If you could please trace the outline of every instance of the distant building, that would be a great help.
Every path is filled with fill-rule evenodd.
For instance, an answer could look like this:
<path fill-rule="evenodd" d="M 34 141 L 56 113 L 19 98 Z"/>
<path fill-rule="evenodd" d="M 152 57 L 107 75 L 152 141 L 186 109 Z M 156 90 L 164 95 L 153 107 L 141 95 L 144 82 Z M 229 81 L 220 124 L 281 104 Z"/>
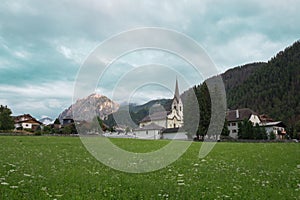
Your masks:
<path fill-rule="evenodd" d="M 36 130 L 40 129 L 42 125 L 42 123 L 37 120 L 29 114 L 23 114 L 25 115 L 15 116 L 14 119 L 14 123 L 15 129 L 19 130 L 22 129 L 27 129 L 35 131 Z"/>
<path fill-rule="evenodd" d="M 244 109 L 231 110 L 227 111 L 226 118 L 226 119 L 228 123 L 228 129 L 230 133 L 230 136 L 234 138 L 238 138 L 238 123 L 241 122 L 246 119 L 252 122 L 253 126 L 260 125 L 258 126 L 264 127 L 267 133 L 269 138 L 270 138 L 270 134 L 273 132 L 275 135 L 276 139 L 284 139 L 284 138 L 286 134 L 285 127 L 286 127 L 284 123 L 280 121 L 275 121 L 267 115 L 266 114 L 260 115 L 257 113 L 248 108 L 242 108 Z"/>
<path fill-rule="evenodd" d="M 144 139 L 152 139 L 156 140 L 157 139 L 161 139 L 161 134 L 164 128 L 165 127 L 160 126 L 155 123 L 151 123 L 151 124 L 146 125 L 142 127 L 135 129 L 134 132 L 135 133 L 137 138 Z"/>
<path fill-rule="evenodd" d="M 147 116 L 143 119 L 141 121 L 139 124 L 139 128 L 135 129 L 134 132 L 135 132 L 137 137 L 145 138 L 160 139 L 162 136 L 162 131 L 168 129 L 172 129 L 174 130 L 183 126 L 183 105 L 179 92 L 178 81 L 176 80 L 175 92 L 174 95 L 171 106 L 170 111 L 165 111 L 155 112 Z"/>
<path fill-rule="evenodd" d="M 238 138 L 238 123 L 241 122 L 246 119 L 252 122 L 255 127 L 256 124 L 260 124 L 261 122 L 259 115 L 255 112 L 248 108 L 242 108 L 244 109 L 231 110 L 227 111 L 226 115 L 226 119 L 228 123 L 228 128 L 230 136 L 234 138 Z"/>
<path fill-rule="evenodd" d="M 188 136 L 187 136 L 186 132 L 181 131 L 179 128 L 170 128 L 168 129 L 164 129 L 161 133 L 161 139 L 183 140 L 188 140 Z"/>
<path fill-rule="evenodd" d="M 74 120 L 72 116 L 67 116 L 63 118 L 62 123 L 63 126 L 67 125 L 75 123 L 74 122 Z"/>
<path fill-rule="evenodd" d="M 283 122 L 279 121 L 274 122 L 275 121 L 270 122 L 265 122 L 260 124 L 260 126 L 264 127 L 269 137 L 272 132 L 274 133 L 277 140 L 285 139 L 286 134 L 287 134 L 285 129 L 286 127 L 286 126 Z"/>

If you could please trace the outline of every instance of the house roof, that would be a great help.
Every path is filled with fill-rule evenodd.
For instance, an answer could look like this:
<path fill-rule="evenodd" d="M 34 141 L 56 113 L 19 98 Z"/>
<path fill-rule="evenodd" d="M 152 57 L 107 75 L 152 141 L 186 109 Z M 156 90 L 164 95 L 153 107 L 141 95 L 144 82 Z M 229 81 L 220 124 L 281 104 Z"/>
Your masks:
<path fill-rule="evenodd" d="M 42 123 L 34 119 L 27 119 L 29 120 L 25 120 L 17 122 L 18 123 L 23 123 L 36 124 L 41 125 Z"/>
<path fill-rule="evenodd" d="M 286 125 L 281 121 L 275 121 L 277 122 L 272 122 L 262 123 L 261 126 L 265 126 L 266 127 L 271 126 L 286 127 Z"/>
<path fill-rule="evenodd" d="M 179 127 L 175 128 L 168 128 L 163 130 L 162 133 L 163 134 L 173 133 L 177 133 L 179 129 Z"/>
<path fill-rule="evenodd" d="M 274 122 L 274 120 L 267 115 L 265 114 L 263 114 L 259 116 L 261 120 L 263 123 Z"/>
<path fill-rule="evenodd" d="M 161 130 L 165 128 L 154 123 L 151 123 L 151 124 L 144 126 L 145 127 L 135 129 L 135 131 L 150 130 Z"/>
<path fill-rule="evenodd" d="M 245 119 L 249 119 L 252 114 L 255 115 L 257 115 L 257 113 L 248 108 L 241 108 L 243 109 L 231 110 L 227 111 L 226 116 L 227 121 L 230 122 L 241 121 Z"/>
<path fill-rule="evenodd" d="M 166 118 L 169 113 L 170 112 L 164 111 L 162 112 L 157 112 L 147 116 L 140 121 L 140 123 L 142 122 L 146 122 L 158 120 L 166 119 Z"/>
<path fill-rule="evenodd" d="M 29 114 L 25 114 L 23 115 L 15 116 L 14 118 L 14 122 L 17 123 L 27 123 L 36 124 L 41 124 L 39 125 L 43 124 L 37 120 Z"/>

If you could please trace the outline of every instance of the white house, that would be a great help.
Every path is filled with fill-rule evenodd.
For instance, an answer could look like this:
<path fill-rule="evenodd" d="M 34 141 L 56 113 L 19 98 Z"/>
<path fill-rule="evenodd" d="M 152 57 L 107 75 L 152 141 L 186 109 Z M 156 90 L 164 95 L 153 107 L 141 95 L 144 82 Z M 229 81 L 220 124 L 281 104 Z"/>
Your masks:
<path fill-rule="evenodd" d="M 183 126 L 183 105 L 179 92 L 178 81 L 176 80 L 175 92 L 174 95 L 171 106 L 170 111 L 164 111 L 151 113 L 151 114 L 142 119 L 139 125 L 139 128 L 134 130 L 135 134 L 139 138 L 149 137 L 154 139 L 158 139 L 162 138 L 161 135 L 162 131 L 166 129 L 170 129 L 179 128 Z M 157 135 L 159 134 L 160 136 Z"/>
<path fill-rule="evenodd" d="M 284 139 L 284 136 L 287 134 L 285 128 L 286 127 L 284 123 L 280 121 L 273 122 L 274 121 L 270 122 L 263 122 L 259 125 L 263 127 L 264 127 L 269 137 L 272 132 L 274 133 L 276 138 L 274 139 Z"/>
<path fill-rule="evenodd" d="M 188 140 L 188 137 L 186 132 L 181 130 L 179 129 L 181 128 L 170 128 L 168 129 L 164 129 L 161 133 L 161 139 L 179 140 Z"/>
<path fill-rule="evenodd" d="M 154 123 L 151 123 L 151 124 L 143 126 L 143 127 L 135 129 L 134 132 L 136 136 L 136 138 L 143 139 L 155 139 L 153 140 L 161 139 L 161 133 L 164 128 L 163 127 L 158 125 Z"/>
<path fill-rule="evenodd" d="M 246 119 L 252 122 L 254 127 L 256 124 L 260 124 L 261 122 L 259 115 L 250 109 L 248 108 L 242 108 L 244 109 L 231 110 L 227 111 L 226 115 L 226 119 L 228 123 L 228 128 L 231 137 L 236 138 L 238 137 L 238 123 L 241 122 Z"/>
<path fill-rule="evenodd" d="M 42 123 L 37 120 L 29 114 L 26 114 L 22 115 L 14 117 L 14 123 L 15 129 L 30 129 L 35 131 L 36 130 L 42 126 Z"/>

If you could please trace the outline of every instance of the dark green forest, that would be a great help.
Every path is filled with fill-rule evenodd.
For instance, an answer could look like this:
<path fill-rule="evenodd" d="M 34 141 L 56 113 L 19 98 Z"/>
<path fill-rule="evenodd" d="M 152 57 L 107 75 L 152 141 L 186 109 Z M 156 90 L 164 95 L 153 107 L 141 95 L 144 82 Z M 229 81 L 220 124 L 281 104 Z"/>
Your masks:
<path fill-rule="evenodd" d="M 227 71 L 222 75 L 227 92 L 227 102 L 230 109 L 242 108 L 247 107 L 261 114 L 266 114 L 273 118 L 273 119 L 282 121 L 288 125 L 293 126 L 300 122 L 300 91 L 299 93 L 300 85 L 300 42 L 298 41 L 291 46 L 280 52 L 267 63 L 263 63 L 255 64 L 253 68 L 241 82 L 241 76 L 233 76 L 233 80 L 227 77 L 235 71 L 248 71 L 249 66 L 246 66 Z M 239 84 L 232 85 L 235 80 Z"/>

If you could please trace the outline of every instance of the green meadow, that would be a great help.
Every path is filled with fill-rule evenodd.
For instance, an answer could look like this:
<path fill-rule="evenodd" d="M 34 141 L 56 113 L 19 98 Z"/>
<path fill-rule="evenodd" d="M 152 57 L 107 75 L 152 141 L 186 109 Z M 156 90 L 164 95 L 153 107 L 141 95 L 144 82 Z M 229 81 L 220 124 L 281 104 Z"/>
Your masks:
<path fill-rule="evenodd" d="M 300 143 L 218 143 L 208 156 L 203 159 L 197 158 L 201 143 L 193 143 L 185 154 L 172 164 L 161 170 L 143 174 L 130 174 L 114 170 L 100 163 L 92 156 L 88 152 L 77 137 L 46 137 L 14 136 L 1 136 L 0 141 L 0 199 L 127 199 L 300 199 Z M 127 150 L 135 152 L 149 152 L 160 148 L 168 143 L 168 141 L 150 141 L 130 139 L 111 139 L 115 144 Z"/>

